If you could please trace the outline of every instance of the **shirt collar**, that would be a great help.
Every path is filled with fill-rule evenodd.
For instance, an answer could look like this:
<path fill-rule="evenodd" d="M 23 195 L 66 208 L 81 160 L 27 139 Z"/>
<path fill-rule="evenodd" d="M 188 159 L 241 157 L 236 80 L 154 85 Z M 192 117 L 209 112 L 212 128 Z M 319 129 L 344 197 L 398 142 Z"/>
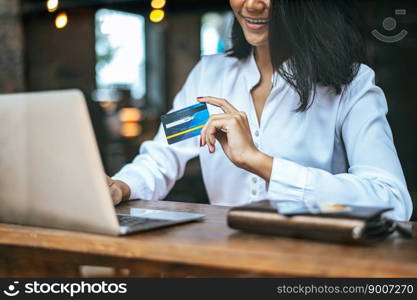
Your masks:
<path fill-rule="evenodd" d="M 259 83 L 261 76 L 260 72 L 256 63 L 255 57 L 254 50 L 252 50 L 251 53 L 248 58 L 247 58 L 243 61 L 244 75 L 246 79 L 247 87 L 249 91 L 251 90 Z M 272 85 L 273 89 L 276 86 L 279 79 L 279 73 L 276 71 L 274 71 L 271 78 Z"/>
<path fill-rule="evenodd" d="M 256 86 L 259 83 L 260 79 L 260 74 L 254 55 L 254 51 L 252 50 L 250 55 L 243 61 L 243 73 L 245 77 L 248 91 L 251 91 L 255 85 Z"/>

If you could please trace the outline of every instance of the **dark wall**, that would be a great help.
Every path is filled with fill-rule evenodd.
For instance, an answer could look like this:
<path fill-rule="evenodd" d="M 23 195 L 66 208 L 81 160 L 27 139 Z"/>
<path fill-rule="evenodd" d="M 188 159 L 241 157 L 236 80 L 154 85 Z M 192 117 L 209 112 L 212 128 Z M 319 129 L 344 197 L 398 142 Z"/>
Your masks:
<path fill-rule="evenodd" d="M 20 92 L 24 90 L 24 81 L 23 36 L 23 32 L 20 15 L 20 2 L 17 0 L 0 0 L 0 93 L 5 93 Z"/>
<path fill-rule="evenodd" d="M 49 14 L 45 12 L 39 12 L 23 15 L 25 34 L 25 62 L 26 90 L 31 91 L 55 90 L 79 88 L 84 93 L 95 131 L 102 158 L 105 158 L 105 146 L 107 135 L 103 122 L 103 112 L 97 103 L 91 101 L 91 95 L 96 86 L 95 75 L 96 56 L 95 51 L 95 9 L 85 8 L 67 10 L 69 18 L 68 24 L 65 28 L 58 30 L 54 24 L 55 14 Z"/>
<path fill-rule="evenodd" d="M 198 61 L 200 57 L 200 40 L 201 14 L 197 12 L 195 13 L 187 12 L 189 13 L 178 13 L 171 15 L 167 22 L 167 45 L 169 45 L 166 50 L 167 52 L 167 91 L 169 102 L 168 106 L 171 106 L 173 99 L 180 89 L 189 73 Z"/>
<path fill-rule="evenodd" d="M 385 92 L 389 108 L 388 119 L 392 129 L 397 150 L 406 178 L 410 192 L 414 200 L 415 211 L 417 209 L 417 140 L 415 133 L 417 126 L 417 97 L 415 92 L 417 81 L 417 1 L 397 1 L 379 0 L 377 1 L 365 1 L 362 5 L 362 12 L 365 17 L 367 28 L 367 40 L 369 52 L 369 64 L 375 70 L 377 83 Z M 388 36 L 399 33 L 403 29 L 408 31 L 408 35 L 401 41 L 394 43 L 387 43 L 377 40 L 370 32 L 375 29 Z M 397 28 L 391 32 L 382 27 L 383 22 L 388 16 L 397 19 Z M 406 9 L 406 15 L 395 15 L 395 9 Z M 417 219 L 417 215 L 414 211 L 414 219 Z"/>
<path fill-rule="evenodd" d="M 59 30 L 54 27 L 54 16 L 46 13 L 39 13 L 25 16 L 26 60 L 26 66 L 27 86 L 28 90 L 42 90 L 76 88 L 81 89 L 88 97 L 95 88 L 95 40 L 94 17 L 94 10 L 85 8 L 68 11 L 69 19 L 68 25 L 64 28 Z"/>

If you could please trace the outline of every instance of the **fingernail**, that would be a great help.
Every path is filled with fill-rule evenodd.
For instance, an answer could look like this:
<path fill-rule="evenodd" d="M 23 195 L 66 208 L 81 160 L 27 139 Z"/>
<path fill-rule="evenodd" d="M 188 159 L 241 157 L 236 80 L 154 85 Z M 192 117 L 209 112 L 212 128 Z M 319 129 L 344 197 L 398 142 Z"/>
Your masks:
<path fill-rule="evenodd" d="M 198 100 L 205 98 L 206 97 L 197 97 L 197 101 Z"/>
<path fill-rule="evenodd" d="M 200 139 L 200 147 L 203 147 L 202 140 L 201 136 Z"/>

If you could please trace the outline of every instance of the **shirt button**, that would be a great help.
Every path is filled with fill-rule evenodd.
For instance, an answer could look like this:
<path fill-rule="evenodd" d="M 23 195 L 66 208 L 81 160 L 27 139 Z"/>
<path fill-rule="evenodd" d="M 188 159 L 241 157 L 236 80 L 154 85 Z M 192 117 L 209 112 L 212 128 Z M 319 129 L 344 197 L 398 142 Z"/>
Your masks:
<path fill-rule="evenodd" d="M 252 180 L 253 183 L 257 183 L 257 181 L 258 181 L 256 177 L 253 177 Z"/>
<path fill-rule="evenodd" d="M 258 137 L 259 137 L 259 131 L 257 129 L 255 132 L 255 136 Z"/>
<path fill-rule="evenodd" d="M 257 143 L 255 143 L 255 147 L 258 148 L 259 148 L 259 144 Z"/>
<path fill-rule="evenodd" d="M 256 196 L 257 193 L 256 190 L 252 190 L 252 195 L 255 196 Z"/>

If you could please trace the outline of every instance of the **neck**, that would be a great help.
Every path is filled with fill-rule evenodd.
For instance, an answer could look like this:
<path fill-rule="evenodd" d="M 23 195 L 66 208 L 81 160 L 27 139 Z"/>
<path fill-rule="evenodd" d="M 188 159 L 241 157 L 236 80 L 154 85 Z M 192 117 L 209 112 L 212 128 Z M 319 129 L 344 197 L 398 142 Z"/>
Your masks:
<path fill-rule="evenodd" d="M 273 70 L 272 71 L 272 66 L 269 49 L 269 46 L 259 46 L 255 48 L 255 57 L 256 63 L 261 74 L 262 75 L 267 75 L 272 74 Z"/>

